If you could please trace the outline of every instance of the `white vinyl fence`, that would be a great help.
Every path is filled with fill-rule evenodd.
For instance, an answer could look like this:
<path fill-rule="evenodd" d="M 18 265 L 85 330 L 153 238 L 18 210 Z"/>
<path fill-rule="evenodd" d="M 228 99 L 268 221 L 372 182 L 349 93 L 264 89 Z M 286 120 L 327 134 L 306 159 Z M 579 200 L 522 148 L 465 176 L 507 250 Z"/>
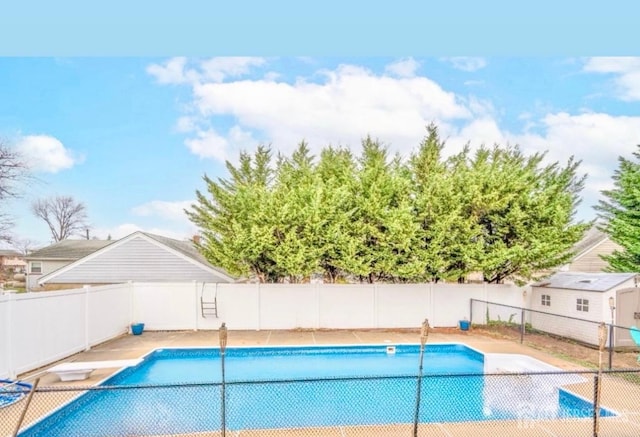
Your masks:
<path fill-rule="evenodd" d="M 232 330 L 319 328 L 338 329 L 361 328 L 418 328 L 426 317 L 434 327 L 452 327 L 469 316 L 471 298 L 502 303 L 515 306 L 523 306 L 522 289 L 511 285 L 463 284 L 376 284 L 372 285 L 292 284 L 220 284 L 186 283 L 132 283 L 61 291 L 0 295 L 0 377 L 13 376 L 45 365 L 127 332 L 131 322 L 144 322 L 146 330 L 184 330 L 217 329 L 223 321 Z M 217 301 L 218 316 L 202 315 L 201 300 L 208 302 Z"/>
<path fill-rule="evenodd" d="M 62 291 L 16 294 L 8 294 L 0 296 L 0 325 L 0 377 L 13 376 L 20 373 L 35 369 L 78 352 L 88 349 L 92 346 L 127 332 L 131 313 L 131 283 L 98 287 L 86 287 L 82 289 Z"/>

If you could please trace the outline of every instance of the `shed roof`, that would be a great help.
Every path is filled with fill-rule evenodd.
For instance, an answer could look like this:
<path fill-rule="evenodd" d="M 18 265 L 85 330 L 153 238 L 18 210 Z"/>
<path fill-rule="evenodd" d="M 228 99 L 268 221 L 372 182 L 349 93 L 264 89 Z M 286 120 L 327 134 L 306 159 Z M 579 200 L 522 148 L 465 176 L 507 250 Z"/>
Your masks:
<path fill-rule="evenodd" d="M 26 257 L 27 260 L 76 260 L 88 255 L 114 242 L 113 240 L 78 240 L 66 239 L 33 252 Z"/>
<path fill-rule="evenodd" d="M 637 273 L 592 273 L 570 272 L 559 272 L 549 278 L 532 285 L 535 287 L 566 289 L 605 292 L 635 277 Z"/>

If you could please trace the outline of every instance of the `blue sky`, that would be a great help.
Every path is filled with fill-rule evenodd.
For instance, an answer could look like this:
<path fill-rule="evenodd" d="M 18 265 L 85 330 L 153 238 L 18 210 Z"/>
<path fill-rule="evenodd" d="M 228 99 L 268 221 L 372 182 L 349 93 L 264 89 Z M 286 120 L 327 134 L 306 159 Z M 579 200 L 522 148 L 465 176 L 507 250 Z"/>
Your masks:
<path fill-rule="evenodd" d="M 446 154 L 458 152 L 464 144 L 519 144 L 525 152 L 548 151 L 549 160 L 564 162 L 573 154 L 584 162 L 580 170 L 589 175 L 577 218 L 590 221 L 600 190 L 610 186 L 618 155 L 630 156 L 640 141 L 640 58 L 568 57 L 286 57 L 178 57 L 0 58 L 0 137 L 27 155 L 37 179 L 24 188 L 24 197 L 11 203 L 9 210 L 16 218 L 15 235 L 44 244 L 50 242 L 46 225 L 31 215 L 29 205 L 35 198 L 68 194 L 87 204 L 93 236 L 118 238 L 139 229 L 184 239 L 196 231 L 180 212 L 192 202 L 196 189 L 203 190 L 202 175 L 225 176 L 224 160 L 236 161 L 240 150 L 253 150 L 260 143 L 271 143 L 274 151 L 290 152 L 304 137 L 315 152 L 328 144 L 348 145 L 357 152 L 360 138 L 369 134 L 387 143 L 391 149 L 406 156 L 418 145 L 427 124 L 434 121 L 447 141 Z"/>

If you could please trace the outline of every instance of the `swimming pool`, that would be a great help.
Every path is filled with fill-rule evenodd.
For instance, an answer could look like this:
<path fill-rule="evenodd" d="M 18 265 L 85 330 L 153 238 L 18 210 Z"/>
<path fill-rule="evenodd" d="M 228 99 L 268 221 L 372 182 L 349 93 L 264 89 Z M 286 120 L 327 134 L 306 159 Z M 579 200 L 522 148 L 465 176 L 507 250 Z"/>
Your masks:
<path fill-rule="evenodd" d="M 386 345 L 366 346 L 266 347 L 228 348 L 225 361 L 226 399 L 226 429 L 284 428 L 371 424 L 412 423 L 415 409 L 419 345 L 399 345 L 389 354 Z M 20 434 L 24 436 L 53 436 L 146 435 L 197 432 L 221 429 L 221 363 L 218 349 L 162 349 L 150 354 L 137 366 L 123 370 L 100 385 L 113 388 L 91 390 Z M 528 389 L 525 404 L 505 405 L 499 401 L 515 390 L 527 390 L 520 382 L 509 385 L 483 375 L 484 354 L 460 344 L 427 345 L 424 360 L 424 377 L 421 388 L 420 422 L 455 422 L 521 418 L 523 405 L 546 405 L 544 418 L 563 417 L 590 417 L 590 410 L 587 402 L 554 385 L 537 392 Z M 540 380 L 529 380 L 533 387 L 540 385 Z M 603 409 L 601 415 L 612 415 Z"/>

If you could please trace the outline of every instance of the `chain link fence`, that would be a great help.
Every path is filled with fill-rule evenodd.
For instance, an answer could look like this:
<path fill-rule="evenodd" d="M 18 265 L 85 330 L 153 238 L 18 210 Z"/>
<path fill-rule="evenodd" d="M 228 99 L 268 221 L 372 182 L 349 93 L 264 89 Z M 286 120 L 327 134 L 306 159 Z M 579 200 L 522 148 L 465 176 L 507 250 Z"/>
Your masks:
<path fill-rule="evenodd" d="M 511 373 L 438 375 L 429 373 L 429 365 L 426 361 L 424 376 L 345 378 L 239 382 L 216 383 L 167 385 L 69 387 L 36 387 L 30 400 L 26 388 L 12 387 L 5 390 L 4 395 L 22 395 L 22 399 L 0 409 L 0 436 L 11 436 L 19 426 L 21 436 L 101 436 L 252 436 L 256 437 L 303 436 L 495 436 L 604 436 L 619 437 L 640 435 L 640 371 L 606 371 Z"/>
<path fill-rule="evenodd" d="M 527 337 L 542 336 L 564 340 L 572 344 L 579 344 L 596 351 L 598 343 L 598 327 L 602 322 L 507 305 L 482 300 L 470 299 L 470 321 L 473 326 L 496 331 L 518 340 L 523 343 Z M 607 369 L 626 369 L 638 366 L 639 357 L 636 346 L 619 347 L 615 344 L 622 338 L 628 339 L 627 345 L 635 345 L 631 338 L 631 328 L 604 322 L 607 329 L 606 351 L 604 361 Z M 571 357 L 579 360 L 584 357 Z"/>

